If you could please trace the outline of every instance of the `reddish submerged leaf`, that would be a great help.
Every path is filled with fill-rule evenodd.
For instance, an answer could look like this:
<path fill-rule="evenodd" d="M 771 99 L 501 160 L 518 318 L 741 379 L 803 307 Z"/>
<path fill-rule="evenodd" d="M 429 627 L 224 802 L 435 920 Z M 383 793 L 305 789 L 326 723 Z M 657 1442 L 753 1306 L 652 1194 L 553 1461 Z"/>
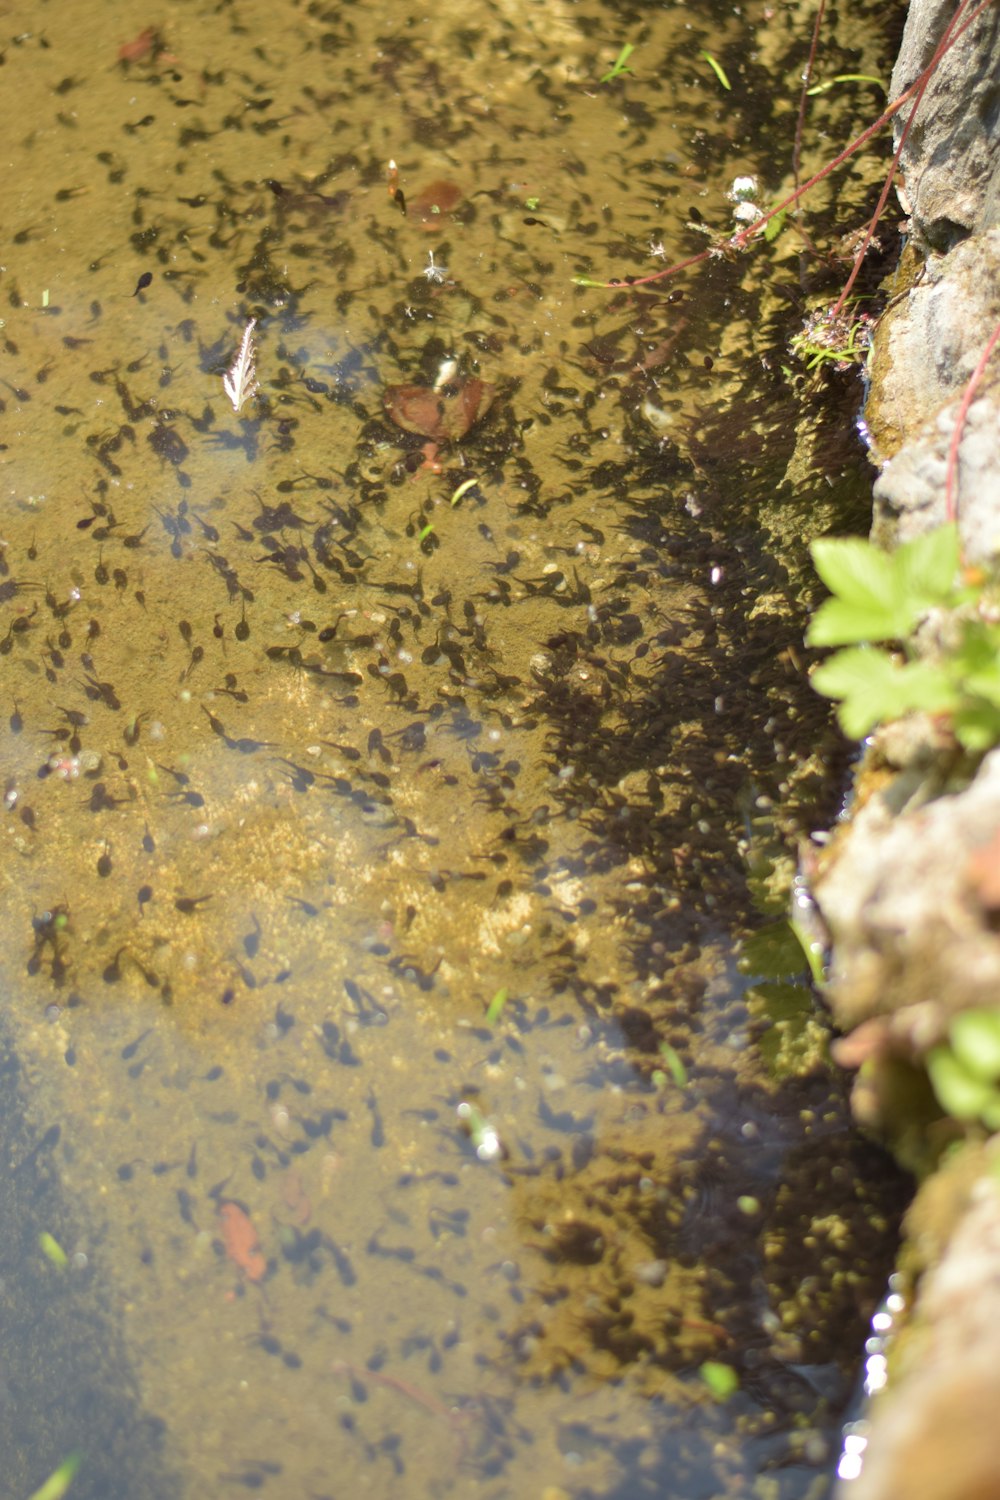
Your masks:
<path fill-rule="evenodd" d="M 267 1262 L 261 1250 L 256 1229 L 246 1212 L 231 1199 L 219 1203 L 218 1212 L 226 1256 L 237 1265 L 250 1282 L 260 1282 L 267 1271 Z"/>
<path fill-rule="evenodd" d="M 430 230 L 440 228 L 444 219 L 457 205 L 463 197 L 462 189 L 455 183 L 443 180 L 437 180 L 430 183 L 415 196 L 407 200 L 406 210 L 407 216 L 418 220 L 423 228 Z"/>
<path fill-rule="evenodd" d="M 439 391 L 430 386 L 398 385 L 387 387 L 384 396 L 385 410 L 393 422 L 404 430 L 439 442 L 460 440 L 489 409 L 495 396 L 495 387 L 474 377 L 467 380 L 450 384 Z"/>

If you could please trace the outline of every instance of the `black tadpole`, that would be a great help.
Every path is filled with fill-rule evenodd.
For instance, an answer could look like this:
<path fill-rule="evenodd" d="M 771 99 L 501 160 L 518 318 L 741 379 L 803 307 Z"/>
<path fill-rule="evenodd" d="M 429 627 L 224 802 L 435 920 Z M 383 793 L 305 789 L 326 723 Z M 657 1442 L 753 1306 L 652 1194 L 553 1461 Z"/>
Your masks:
<path fill-rule="evenodd" d="M 138 280 L 134 291 L 130 296 L 135 297 L 141 291 L 147 288 L 152 282 L 153 278 L 153 274 L 147 271 L 141 274 Z"/>

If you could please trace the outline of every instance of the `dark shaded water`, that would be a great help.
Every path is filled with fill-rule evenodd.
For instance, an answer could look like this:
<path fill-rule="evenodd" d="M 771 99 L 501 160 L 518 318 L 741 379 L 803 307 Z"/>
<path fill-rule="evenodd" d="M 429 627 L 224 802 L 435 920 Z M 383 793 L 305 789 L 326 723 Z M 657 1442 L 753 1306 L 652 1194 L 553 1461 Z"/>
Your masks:
<path fill-rule="evenodd" d="M 14 1494 L 28 1494 L 72 1448 L 86 1452 L 73 1497 L 216 1493 L 614 1497 L 823 1494 L 866 1320 L 882 1288 L 900 1193 L 877 1151 L 855 1135 L 795 958 L 765 935 L 741 961 L 740 940 L 781 908 L 792 850 L 831 778 L 826 712 L 803 681 L 806 539 L 864 500 L 866 479 L 845 412 L 797 394 L 780 371 L 806 283 L 822 276 L 788 235 L 755 257 L 714 259 L 693 279 L 629 293 L 582 290 L 572 277 L 638 274 L 704 245 L 698 222 L 729 228 L 731 179 L 753 170 L 776 197 L 788 172 L 796 83 L 810 23 L 791 12 L 496 5 L 410 18 L 390 7 L 179 5 L 167 16 L 56 3 L 8 13 L 2 112 L 13 161 L 3 296 L 2 734 L 8 1182 L 3 1290 L 10 1316 L 1 1421 Z M 260 392 L 234 412 L 221 380 L 253 318 Z M 818 204 L 811 230 L 831 238 L 859 222 L 867 188 L 859 178 Z M 884 43 L 857 22 L 856 51 L 827 44 L 826 71 L 879 70 Z M 842 90 L 816 102 L 810 129 L 847 139 L 860 101 Z M 634 42 L 630 77 L 599 84 L 623 42 Z M 42 1231 L 66 1250 L 66 1267 L 41 1254 Z M 725 92 L 701 52 L 721 62 L 734 86 Z"/>

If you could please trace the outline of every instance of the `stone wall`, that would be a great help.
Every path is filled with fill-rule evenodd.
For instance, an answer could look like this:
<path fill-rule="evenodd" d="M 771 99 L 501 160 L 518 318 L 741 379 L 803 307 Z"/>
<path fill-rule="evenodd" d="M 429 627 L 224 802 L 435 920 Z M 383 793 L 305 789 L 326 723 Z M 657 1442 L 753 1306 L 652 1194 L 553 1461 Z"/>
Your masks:
<path fill-rule="evenodd" d="M 960 753 L 942 724 L 915 720 L 878 732 L 859 766 L 851 814 L 821 859 L 812 889 L 831 940 L 832 960 L 828 999 L 844 1038 L 834 1046 L 839 1061 L 858 1070 L 854 1095 L 858 1116 L 887 1134 L 922 1182 L 908 1220 L 901 1268 L 914 1300 L 911 1313 L 890 1349 L 888 1387 L 873 1401 L 862 1475 L 840 1484 L 838 1500 L 988 1500 L 1000 1495 L 1000 1447 L 994 1431 L 1000 1404 L 1000 1154 L 981 1129 L 941 1117 L 923 1063 L 959 1009 L 1000 1005 L 1000 749 L 976 763 Z M 874 537 L 888 547 L 945 521 L 945 474 L 963 392 L 1000 317 L 1000 5 L 992 2 L 941 62 L 921 102 L 903 153 L 901 199 L 911 218 L 907 290 L 894 299 L 876 332 L 868 419 L 880 472 L 875 485 Z M 966 562 L 1000 561 L 1000 349 L 996 351 L 970 407 L 958 451 L 958 517 Z M 892 82 L 895 99 L 927 65 L 955 9 L 954 0 L 913 0 Z M 895 123 L 897 142 L 911 110 L 906 105 Z"/>

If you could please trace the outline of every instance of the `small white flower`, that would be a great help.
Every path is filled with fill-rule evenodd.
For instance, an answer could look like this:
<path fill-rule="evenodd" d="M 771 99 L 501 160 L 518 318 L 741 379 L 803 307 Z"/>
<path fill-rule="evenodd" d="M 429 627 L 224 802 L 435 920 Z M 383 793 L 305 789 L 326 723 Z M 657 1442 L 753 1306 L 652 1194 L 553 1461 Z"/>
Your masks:
<path fill-rule="evenodd" d="M 753 201 L 758 194 L 759 186 L 757 179 L 752 176 L 741 176 L 735 178 L 728 194 L 729 198 L 736 203 Z"/>
<path fill-rule="evenodd" d="M 431 283 L 443 283 L 448 275 L 448 266 L 436 264 L 433 251 L 428 251 L 428 264 L 421 273 Z"/>

